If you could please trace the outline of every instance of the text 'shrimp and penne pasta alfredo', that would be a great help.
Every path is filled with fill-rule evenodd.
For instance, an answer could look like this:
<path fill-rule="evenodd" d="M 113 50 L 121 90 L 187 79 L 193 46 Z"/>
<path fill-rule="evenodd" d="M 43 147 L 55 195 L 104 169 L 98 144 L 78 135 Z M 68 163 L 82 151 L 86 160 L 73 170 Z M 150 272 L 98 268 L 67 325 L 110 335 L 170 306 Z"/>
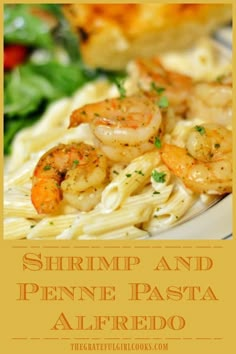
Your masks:
<path fill-rule="evenodd" d="M 186 47 L 182 43 L 186 29 L 201 26 L 201 16 L 194 7 L 215 7 L 224 5 L 185 5 L 182 23 L 176 20 L 176 32 L 181 39 L 180 49 L 173 46 L 173 28 L 167 26 L 171 40 L 162 35 L 163 27 L 149 24 L 151 29 L 146 27 L 145 16 L 136 19 L 141 31 L 136 33 L 126 24 L 126 18 L 119 22 L 120 7 L 129 6 L 132 14 L 132 5 L 65 5 L 66 17 L 71 21 L 73 30 L 80 28 L 82 53 L 86 65 L 93 67 L 103 66 L 100 74 L 77 88 L 70 96 L 64 95 L 50 102 L 38 120 L 17 132 L 12 141 L 11 152 L 5 159 L 4 236 L 6 240 L 22 239 L 81 240 L 146 239 L 178 224 L 196 207 L 204 210 L 213 202 L 232 192 L 232 58 L 219 47 L 208 33 L 212 29 L 206 23 L 224 23 L 230 20 L 229 12 L 220 14 L 214 9 L 204 17 L 206 22 L 203 33 L 197 37 L 194 31 L 194 41 Z M 149 6 L 160 12 L 155 21 L 165 20 L 165 11 L 180 9 L 181 4 L 171 5 L 139 4 L 143 11 L 148 11 Z M 109 69 L 123 69 L 125 74 L 112 81 L 107 73 Z M 103 46 L 108 30 L 107 54 L 105 46 L 97 52 L 100 58 L 90 56 L 99 45 L 99 37 Z M 125 27 L 123 39 L 117 44 L 114 33 L 121 33 L 122 23 Z M 156 39 L 162 39 L 162 44 L 150 51 L 149 44 Z M 121 60 L 111 62 L 116 50 Z M 82 21 L 91 14 L 90 26 Z M 146 42 L 144 54 L 138 46 Z M 34 58 L 43 54 L 41 48 L 39 53 L 34 54 Z M 97 24 L 98 31 L 93 31 Z M 117 47 L 112 47 L 113 40 Z"/>

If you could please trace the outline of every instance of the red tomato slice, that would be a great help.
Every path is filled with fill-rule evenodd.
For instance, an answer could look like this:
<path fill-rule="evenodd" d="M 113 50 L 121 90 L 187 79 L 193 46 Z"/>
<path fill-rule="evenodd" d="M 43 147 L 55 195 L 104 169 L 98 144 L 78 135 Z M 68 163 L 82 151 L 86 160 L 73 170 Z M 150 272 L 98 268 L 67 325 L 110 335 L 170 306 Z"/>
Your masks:
<path fill-rule="evenodd" d="M 20 64 L 24 61 L 27 55 L 27 49 L 25 46 L 21 45 L 8 45 L 4 47 L 4 69 L 11 69 Z"/>

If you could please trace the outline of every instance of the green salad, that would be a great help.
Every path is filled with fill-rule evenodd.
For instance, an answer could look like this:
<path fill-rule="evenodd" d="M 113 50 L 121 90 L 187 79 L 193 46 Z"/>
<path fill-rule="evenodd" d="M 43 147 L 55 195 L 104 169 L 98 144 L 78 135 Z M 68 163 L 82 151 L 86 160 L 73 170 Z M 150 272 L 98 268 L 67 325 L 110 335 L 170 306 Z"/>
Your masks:
<path fill-rule="evenodd" d="M 99 75 L 105 75 L 112 81 L 116 83 L 120 91 L 124 94 L 121 83 L 123 79 L 124 73 L 105 72 L 101 70 L 93 70 L 88 68 L 84 65 L 80 55 L 78 39 L 77 35 L 73 33 L 68 22 L 65 18 L 60 4 L 22 4 L 10 5 L 8 4 L 4 6 L 4 153 L 8 155 L 11 151 L 11 143 L 16 133 L 21 129 L 31 125 L 40 118 L 49 103 L 62 97 L 71 96 L 75 91 L 86 83 L 97 78 Z"/>

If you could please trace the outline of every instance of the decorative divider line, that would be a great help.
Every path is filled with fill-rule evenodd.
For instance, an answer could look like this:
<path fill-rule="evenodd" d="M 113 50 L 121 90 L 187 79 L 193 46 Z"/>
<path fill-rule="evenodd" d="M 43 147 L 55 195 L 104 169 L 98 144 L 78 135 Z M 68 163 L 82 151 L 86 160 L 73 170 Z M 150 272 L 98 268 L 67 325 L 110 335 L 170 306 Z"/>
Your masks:
<path fill-rule="evenodd" d="M 221 246 L 75 246 L 52 246 L 48 245 L 48 246 L 41 245 L 39 246 L 11 246 L 11 248 L 16 249 L 38 248 L 42 248 L 46 249 L 47 248 L 54 249 L 58 249 L 69 248 L 67 249 L 76 248 L 82 248 L 80 249 L 87 248 L 91 248 L 91 249 L 95 248 L 99 249 L 100 248 L 108 248 L 112 249 L 127 248 L 125 249 L 131 248 L 144 249 L 157 248 L 176 249 L 188 249 L 192 248 L 211 249 L 222 249 L 225 247 Z"/>
<path fill-rule="evenodd" d="M 55 337 L 13 337 L 10 339 L 15 340 L 222 340 L 225 338 L 221 337 L 211 337 L 213 338 L 207 337 L 167 337 L 163 338 L 159 337 L 140 337 L 130 338 L 124 337 L 126 338 L 118 337 L 103 337 L 105 338 L 99 337 L 93 337 L 89 338 L 81 337 L 77 338 L 71 337 L 61 337 L 63 338 Z"/>

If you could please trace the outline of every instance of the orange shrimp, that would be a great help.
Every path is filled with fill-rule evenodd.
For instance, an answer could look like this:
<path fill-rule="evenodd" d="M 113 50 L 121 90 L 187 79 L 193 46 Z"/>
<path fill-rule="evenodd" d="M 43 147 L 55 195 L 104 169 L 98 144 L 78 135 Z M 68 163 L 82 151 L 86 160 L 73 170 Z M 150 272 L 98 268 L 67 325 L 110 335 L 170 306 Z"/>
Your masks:
<path fill-rule="evenodd" d="M 199 118 L 205 121 L 205 122 L 222 124 L 226 126 L 228 125 L 232 125 L 232 120 L 233 112 L 232 105 L 233 93 L 232 88 L 231 75 L 227 75 L 219 81 L 210 83 L 206 82 L 200 82 L 195 84 L 192 90 L 189 95 L 188 102 L 188 118 L 190 119 Z"/>
<path fill-rule="evenodd" d="M 161 156 L 163 161 L 166 165 L 176 176 L 180 178 L 187 187 L 196 193 L 218 194 L 219 195 L 232 192 L 232 132 L 220 125 L 214 124 L 206 124 L 204 125 L 195 127 L 190 131 L 188 139 L 186 143 L 186 148 L 182 148 L 171 144 L 164 144 L 161 151 Z"/>
<path fill-rule="evenodd" d="M 83 192 L 92 187 L 101 185 L 106 177 L 106 172 L 107 162 L 103 154 L 91 146 L 83 143 L 72 143 L 67 145 L 61 144 L 49 150 L 42 156 L 37 164 L 33 174 L 33 182 L 31 194 L 31 199 L 34 206 L 38 213 L 50 214 L 56 212 L 59 207 L 60 202 L 63 198 L 63 193 L 76 194 Z"/>
<path fill-rule="evenodd" d="M 137 76 L 138 80 L 138 84 L 143 90 L 156 92 L 157 96 L 165 95 L 169 102 L 171 107 L 176 113 L 181 114 L 185 114 L 187 107 L 186 103 L 187 103 L 189 92 L 193 85 L 192 79 L 189 76 L 165 69 L 157 57 L 150 59 L 143 59 L 138 60 L 133 64 L 134 66 L 133 73 Z"/>
<path fill-rule="evenodd" d="M 127 162 L 145 152 L 153 149 L 153 145 L 154 137 L 160 134 L 160 130 L 163 130 L 161 113 L 157 104 L 157 100 L 156 96 L 144 94 L 137 95 L 121 98 L 113 98 L 100 102 L 86 105 L 72 112 L 70 120 L 70 127 L 75 127 L 82 123 L 89 123 L 93 131 L 97 143 L 100 148 L 110 160 L 117 161 Z"/>

